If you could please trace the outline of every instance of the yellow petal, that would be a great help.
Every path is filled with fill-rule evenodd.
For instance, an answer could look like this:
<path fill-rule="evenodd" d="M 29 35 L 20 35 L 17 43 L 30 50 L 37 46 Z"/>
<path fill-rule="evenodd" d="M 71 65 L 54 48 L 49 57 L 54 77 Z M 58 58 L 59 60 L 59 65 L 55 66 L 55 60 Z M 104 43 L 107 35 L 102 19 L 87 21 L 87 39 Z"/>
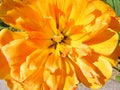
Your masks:
<path fill-rule="evenodd" d="M 63 90 L 68 90 L 66 89 L 72 90 L 76 90 L 77 88 L 77 84 L 76 86 L 74 79 L 75 81 L 75 77 L 73 76 L 74 77 L 67 76 L 66 79 L 65 83 L 64 88 Z"/>
<path fill-rule="evenodd" d="M 26 63 L 30 70 L 35 70 L 39 68 L 41 63 L 42 64 L 45 63 L 46 60 L 45 59 L 47 59 L 49 57 L 49 55 L 51 53 L 51 50 L 45 50 L 43 51 L 43 49 L 37 49 L 31 53 L 31 54 L 26 57 Z M 45 61 L 44 61 L 45 60 Z"/>
<path fill-rule="evenodd" d="M 110 63 L 106 59 L 102 58 L 98 55 L 94 53 L 94 54 L 90 56 L 87 56 L 84 58 L 79 59 L 78 57 L 76 64 L 73 64 L 75 68 L 77 76 L 82 83 L 86 85 L 86 86 L 90 88 L 95 89 L 101 88 L 110 77 L 111 77 L 112 73 L 112 67 Z M 107 71 L 109 72 L 106 72 Z"/>
<path fill-rule="evenodd" d="M 65 60 L 66 62 L 65 61 L 66 67 L 67 68 L 64 68 L 66 72 L 67 75 L 66 76 L 65 80 L 64 89 L 62 90 L 68 90 L 66 89 L 72 90 L 76 90 L 77 86 L 78 88 L 78 83 L 80 83 L 80 81 L 78 81 L 78 77 L 77 79 L 76 74 L 74 68 L 71 63 L 70 61 L 71 60 L 66 58 Z"/>
<path fill-rule="evenodd" d="M 92 49 L 96 52 L 100 54 L 106 55 L 110 55 L 112 52 L 113 54 L 113 52 L 115 49 L 118 43 L 118 34 L 112 30 L 107 30 L 103 32 L 104 33 L 99 34 L 93 39 L 87 42 L 87 43 L 90 47 Z"/>
<path fill-rule="evenodd" d="M 114 52 L 110 55 L 107 57 L 112 58 L 107 60 L 113 65 L 111 66 L 115 67 L 118 63 L 118 58 L 120 55 L 120 46 L 117 46 Z"/>
<path fill-rule="evenodd" d="M 56 53 L 54 54 L 55 53 L 51 53 L 51 56 L 50 54 L 46 62 L 45 68 L 48 69 L 53 73 L 58 69 L 61 69 L 61 62 L 62 64 L 61 59 Z"/>
<path fill-rule="evenodd" d="M 55 53 L 51 53 L 48 58 L 45 64 L 44 76 L 44 80 L 46 83 L 51 89 L 51 90 L 55 89 L 58 90 L 56 89 L 62 90 L 65 82 L 66 73 L 64 67 L 65 69 L 64 63 L 65 62 L 60 59 L 62 58 L 59 58 L 56 54 L 58 53 L 53 52 Z"/>
<path fill-rule="evenodd" d="M 44 50 L 44 51 L 43 53 L 43 49 L 37 49 L 28 55 L 26 56 L 25 54 L 24 56 L 22 55 L 10 59 L 9 64 L 10 62 L 12 72 L 11 73 L 12 78 L 13 78 L 21 83 L 26 90 L 32 90 L 30 89 L 38 90 L 43 88 L 47 88 L 48 90 L 49 86 L 48 88 L 47 84 L 44 83 L 43 78 L 44 80 L 43 72 L 45 72 L 45 71 L 44 67 L 45 69 L 46 58 L 47 60 L 50 53 L 49 50 Z M 48 78 L 48 73 L 47 76 Z M 20 61 L 17 61 L 18 60 Z M 46 78 L 45 79 L 46 81 Z"/>
<path fill-rule="evenodd" d="M 102 73 L 106 78 L 105 80 L 106 82 L 109 78 L 110 80 L 110 78 L 112 75 L 112 67 L 110 62 L 108 61 L 110 61 L 109 58 L 102 56 L 99 57 L 97 62 L 94 62 L 94 64 Z M 113 61 L 115 60 L 110 60 Z M 104 70 L 103 71 L 103 69 L 104 69 Z M 107 71 L 107 72 L 106 73 L 106 71 Z"/>

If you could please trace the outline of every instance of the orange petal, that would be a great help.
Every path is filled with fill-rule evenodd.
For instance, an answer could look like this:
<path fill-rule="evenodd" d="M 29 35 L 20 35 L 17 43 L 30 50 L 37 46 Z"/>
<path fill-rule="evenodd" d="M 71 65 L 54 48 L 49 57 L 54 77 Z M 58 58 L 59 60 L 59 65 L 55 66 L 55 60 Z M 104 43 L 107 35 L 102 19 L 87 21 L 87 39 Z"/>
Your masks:
<path fill-rule="evenodd" d="M 35 49 L 34 45 L 30 42 L 25 40 L 26 39 L 17 39 L 19 40 L 15 40 L 6 45 L 2 47 L 2 51 L 6 58 L 9 64 L 12 71 L 11 72 L 12 76 L 17 79 L 21 77 L 19 75 L 20 73 L 20 66 L 24 61 L 25 63 L 26 56 L 27 56 Z"/>
<path fill-rule="evenodd" d="M 9 0 L 5 0 L 3 1 L 2 2 L 2 3 L 0 7 L 0 9 L 2 12 L 0 14 L 1 14 L 0 17 L 7 23 L 15 27 L 16 25 L 16 28 L 22 29 L 20 25 L 18 25 L 26 21 L 26 26 L 29 22 L 29 25 L 33 26 L 35 25 L 34 23 L 36 22 L 32 22 L 32 18 L 34 17 L 34 20 L 38 21 L 36 20 L 38 20 L 38 16 L 35 12 L 31 7 L 27 6 L 28 5 L 25 3 L 16 2 L 15 0 L 13 1 Z M 32 29 L 33 31 L 35 27 L 30 27 L 30 29 L 28 25 L 28 27 L 31 31 Z M 31 24 L 28 19 L 28 18 L 31 18 Z M 26 12 L 27 9 L 28 12 L 27 13 L 29 13 L 30 14 L 26 14 Z M 38 27 L 37 26 L 37 22 L 36 24 L 37 29 Z M 26 18 L 27 19 L 24 18 L 25 16 Z M 16 7 L 18 8 L 13 8 Z M 25 6 L 25 4 L 27 5 Z M 20 9 L 21 7 L 21 11 Z M 24 15 L 23 13 L 24 11 Z M 7 12 L 7 16 L 6 14 Z M 12 5 L 9 5 L 10 4 Z"/>
<path fill-rule="evenodd" d="M 5 80 L 7 84 L 8 87 L 9 85 L 10 90 L 24 90 L 24 88 L 22 84 L 20 82 L 16 81 L 10 77 L 7 79 L 5 79 Z"/>
<path fill-rule="evenodd" d="M 118 33 L 120 29 L 120 25 L 119 18 L 113 17 L 112 16 L 110 24 L 109 25 L 109 26 L 111 29 L 117 31 Z"/>
<path fill-rule="evenodd" d="M 118 63 L 118 58 L 120 55 L 120 46 L 117 46 L 114 52 L 110 55 L 107 57 L 112 58 L 108 60 L 112 65 L 114 68 Z"/>
<path fill-rule="evenodd" d="M 83 58 L 83 59 L 78 58 L 76 64 L 75 63 L 73 64 L 75 68 L 77 76 L 82 83 L 86 85 L 86 86 L 90 88 L 95 89 L 101 88 L 110 77 L 111 77 L 112 73 L 112 67 L 110 63 L 105 59 L 101 58 L 98 54 L 97 56 L 94 52 L 94 55 L 88 56 L 87 58 Z M 108 71 L 107 73 L 105 72 Z"/>
<path fill-rule="evenodd" d="M 54 16 L 52 16 L 52 12 L 49 11 L 51 11 L 50 4 L 54 3 L 53 2 L 52 0 L 48 1 L 48 0 L 43 1 L 41 0 L 36 0 L 32 1 L 30 0 L 25 2 L 23 1 L 14 0 L 14 1 L 9 0 L 6 0 L 2 1 L 2 3 L 0 7 L 0 10 L 3 12 L 0 12 L 0 18 L 8 24 L 16 28 L 28 31 L 38 31 L 43 32 L 48 34 L 52 34 L 53 33 L 52 30 L 56 30 L 56 27 L 55 28 L 53 27 L 57 25 L 56 24 L 56 22 Z M 54 5 L 52 5 L 53 7 L 51 8 L 54 8 Z M 51 26 L 52 24 L 52 28 Z M 12 5 L 9 5 L 10 4 Z M 15 7 L 17 8 L 14 8 Z"/>
<path fill-rule="evenodd" d="M 62 90 L 68 90 L 66 89 L 72 90 L 76 90 L 77 86 L 78 88 L 78 83 L 81 83 L 78 81 L 78 77 L 77 79 L 76 74 L 74 68 L 71 63 L 69 59 L 68 58 L 64 58 L 65 60 L 66 67 L 63 69 L 65 69 L 67 76 L 66 74 L 65 80 L 64 89 Z"/>
<path fill-rule="evenodd" d="M 61 61 L 61 59 L 57 54 L 57 52 L 56 54 L 54 50 L 53 53 L 51 53 L 46 61 L 45 65 L 44 76 L 44 80 L 45 80 L 47 85 L 52 89 L 57 89 L 55 90 L 59 89 L 62 90 L 64 85 L 65 77 L 66 77 L 65 74 L 65 70 L 63 68 L 65 67 L 63 63 L 65 63 Z"/>
<path fill-rule="evenodd" d="M 9 43 L 11 41 L 15 39 L 26 38 L 27 36 L 28 35 L 24 32 L 13 32 L 9 30 L 5 29 L 4 29 L 0 31 L 0 46 L 4 46 L 4 45 Z"/>
<path fill-rule="evenodd" d="M 7 77 L 10 73 L 10 68 L 6 59 L 3 54 L 1 50 L 0 51 L 0 79 L 4 79 L 7 78 Z"/>
<path fill-rule="evenodd" d="M 110 58 L 105 57 L 107 58 L 103 57 L 105 56 L 99 56 L 98 59 L 99 60 L 93 63 L 99 70 L 100 70 L 103 75 L 104 75 L 105 79 L 104 81 L 107 82 L 105 81 L 109 80 L 112 75 L 112 67 L 110 62 L 109 61 Z M 111 59 L 111 61 L 112 61 L 112 60 Z M 114 60 L 113 59 L 113 61 L 114 61 Z M 103 71 L 103 69 L 104 69 L 104 70 Z M 107 71 L 107 72 L 106 73 L 106 71 Z"/>
<path fill-rule="evenodd" d="M 25 32 L 13 32 L 9 30 L 5 29 L 4 29 L 0 31 L 0 48 L 1 50 L 3 46 L 4 48 L 4 45 L 8 44 L 9 42 L 15 39 L 24 38 L 28 35 L 25 34 Z M 7 58 L 4 56 L 3 51 L 0 50 L 0 58 L 1 56 L 0 64 L 1 68 L 0 66 L 1 70 L 0 71 L 1 71 L 0 78 L 2 78 L 6 76 L 6 75 L 10 73 L 10 68 L 7 61 Z M 10 51 L 10 53 L 11 53 L 11 52 Z"/>
<path fill-rule="evenodd" d="M 61 64 L 61 68 L 56 69 L 56 71 L 55 72 L 51 72 L 51 70 L 49 69 L 44 71 L 47 72 L 45 74 L 46 78 L 45 79 L 48 86 L 52 89 L 56 89 L 57 90 L 58 89 L 63 90 L 70 89 L 68 90 L 73 90 L 78 87 L 75 85 L 78 84 L 78 81 L 75 75 L 72 65 L 70 65 L 69 60 L 66 59 L 68 58 L 62 58 L 64 59 L 60 62 L 58 63 Z M 58 66 L 59 68 L 59 65 Z"/>
<path fill-rule="evenodd" d="M 90 47 L 92 49 L 96 52 L 100 54 L 106 55 L 110 55 L 112 52 L 113 54 L 113 52 L 115 49 L 118 43 L 118 34 L 112 30 L 107 30 L 102 33 L 98 34 L 95 38 L 90 40 L 91 41 L 86 42 Z"/>
<path fill-rule="evenodd" d="M 26 63 L 25 61 L 22 65 L 21 63 L 20 70 L 20 74 L 22 81 L 21 83 L 24 84 L 24 85 L 27 90 L 31 90 L 32 89 L 36 90 L 44 88 L 49 88 L 46 83 L 43 82 L 45 81 L 44 78 L 43 73 L 45 72 L 45 68 L 46 58 L 47 60 L 50 52 L 48 50 L 44 50 L 44 51 L 41 49 L 36 49 L 36 50 L 31 53 L 31 54 L 27 56 L 26 61 Z M 48 75 L 47 76 L 48 78 Z"/>
<path fill-rule="evenodd" d="M 53 74 L 57 69 L 61 69 L 61 62 L 62 64 L 61 59 L 57 54 L 57 52 L 55 53 L 51 53 L 51 54 L 47 60 L 46 62 L 46 66 L 45 64 L 46 69 L 49 69 Z"/>
<path fill-rule="evenodd" d="M 28 39 L 30 39 L 30 41 L 35 43 L 36 45 L 37 46 L 41 48 L 44 48 L 45 49 L 52 45 L 53 43 L 51 39 L 52 38 L 53 38 L 49 33 L 48 31 L 47 33 L 43 32 L 31 31 L 32 32 L 28 32 Z M 41 43 L 42 43 L 42 44 L 41 45 Z"/>

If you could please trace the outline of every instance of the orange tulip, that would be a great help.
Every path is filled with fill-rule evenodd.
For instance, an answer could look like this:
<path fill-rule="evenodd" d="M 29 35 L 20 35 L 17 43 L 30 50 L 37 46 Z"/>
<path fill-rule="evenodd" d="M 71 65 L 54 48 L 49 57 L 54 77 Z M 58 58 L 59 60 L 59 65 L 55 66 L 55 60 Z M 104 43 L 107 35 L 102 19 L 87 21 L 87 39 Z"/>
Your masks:
<path fill-rule="evenodd" d="M 119 54 L 118 51 L 118 35 L 117 33 L 120 28 L 120 24 L 116 15 L 112 9 L 106 4 L 100 0 L 2 0 L 0 7 L 0 17 L 3 21 L 12 26 L 18 29 L 24 30 L 24 32 L 13 32 L 5 29 L 0 32 L 0 56 L 2 57 L 0 61 L 0 65 L 5 65 L 4 68 L 0 66 L 0 78 L 6 80 L 10 88 L 14 90 L 18 90 L 18 88 L 21 90 L 74 90 L 81 81 L 85 86 L 93 89 L 97 89 L 102 87 L 110 78 L 112 74 L 112 66 L 115 66 L 117 63 L 117 58 Z"/>

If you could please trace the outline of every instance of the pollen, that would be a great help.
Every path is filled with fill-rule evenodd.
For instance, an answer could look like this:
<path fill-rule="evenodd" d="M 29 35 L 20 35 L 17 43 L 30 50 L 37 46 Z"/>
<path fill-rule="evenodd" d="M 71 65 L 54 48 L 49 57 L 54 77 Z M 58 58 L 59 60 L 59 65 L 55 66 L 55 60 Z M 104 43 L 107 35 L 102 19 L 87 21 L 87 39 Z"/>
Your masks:
<path fill-rule="evenodd" d="M 57 43 L 61 43 L 64 39 L 64 35 L 60 33 L 58 35 L 54 35 L 52 39 L 53 41 Z"/>

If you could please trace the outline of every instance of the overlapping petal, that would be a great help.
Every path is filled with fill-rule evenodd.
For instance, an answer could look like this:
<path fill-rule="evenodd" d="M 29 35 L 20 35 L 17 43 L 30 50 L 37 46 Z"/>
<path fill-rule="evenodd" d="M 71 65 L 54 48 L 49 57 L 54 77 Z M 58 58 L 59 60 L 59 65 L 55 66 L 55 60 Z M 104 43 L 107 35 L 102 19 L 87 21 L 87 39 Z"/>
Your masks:
<path fill-rule="evenodd" d="M 25 38 L 26 34 L 25 33 L 21 33 L 17 32 L 13 34 L 10 30 L 7 30 L 5 29 L 1 31 L 0 34 L 0 61 L 1 71 L 0 69 L 1 73 L 0 78 L 4 78 L 3 77 L 5 78 L 5 76 L 8 76 L 10 72 L 10 68 L 8 62 L 7 62 L 5 57 L 2 51 L 1 50 L 3 46 L 7 44 L 11 41 L 15 39 L 24 38 Z"/>
<path fill-rule="evenodd" d="M 17 90 L 20 87 L 21 90 L 24 88 L 26 90 L 74 90 L 80 81 L 88 87 L 95 89 L 101 88 L 105 83 L 111 77 L 112 73 L 112 66 L 115 66 L 117 63 L 117 57 L 119 54 L 119 47 L 117 46 L 118 42 L 118 36 L 117 32 L 118 32 L 120 28 L 120 24 L 117 17 L 112 9 L 107 5 L 103 2 L 99 0 L 39 0 L 3 0 L 0 7 L 0 18 L 8 24 L 16 28 L 21 29 L 26 32 L 13 32 L 6 30 L 2 30 L 0 33 L 0 57 L 2 57 L 1 62 L 0 60 L 0 65 L 5 65 L 5 68 L 0 67 L 1 71 L 0 78 L 5 78 L 6 74 L 11 76 L 5 80 L 8 82 L 9 86 L 14 85 L 10 88 Z M 6 69 L 6 72 L 2 72 Z"/>
<path fill-rule="evenodd" d="M 80 80 L 87 86 L 94 89 L 101 88 L 110 77 L 111 77 L 112 73 L 112 69 L 111 65 L 107 59 L 103 58 L 101 57 L 103 56 L 100 56 L 94 53 L 94 57 L 93 55 L 89 56 L 85 56 L 87 57 L 80 59 L 82 60 L 78 59 L 75 65 L 76 71 L 77 74 Z M 103 71 L 106 70 L 109 72 L 107 72 Z M 77 67 L 79 66 L 80 68 Z M 104 67 L 104 70 L 103 69 Z"/>
<path fill-rule="evenodd" d="M 1 50 L 0 51 L 0 79 L 4 79 L 8 77 L 6 76 L 8 76 L 10 72 L 10 68 L 7 61 L 6 60 L 6 59 L 3 54 Z"/>
<path fill-rule="evenodd" d="M 112 52 L 113 54 L 113 52 L 115 49 L 118 43 L 117 44 L 118 40 L 118 36 L 117 32 L 115 32 L 112 30 L 107 30 L 102 33 L 100 33 L 96 36 L 98 37 L 93 38 L 95 39 L 90 40 L 87 42 L 86 43 L 96 52 L 100 54 L 106 55 L 110 55 Z"/>

